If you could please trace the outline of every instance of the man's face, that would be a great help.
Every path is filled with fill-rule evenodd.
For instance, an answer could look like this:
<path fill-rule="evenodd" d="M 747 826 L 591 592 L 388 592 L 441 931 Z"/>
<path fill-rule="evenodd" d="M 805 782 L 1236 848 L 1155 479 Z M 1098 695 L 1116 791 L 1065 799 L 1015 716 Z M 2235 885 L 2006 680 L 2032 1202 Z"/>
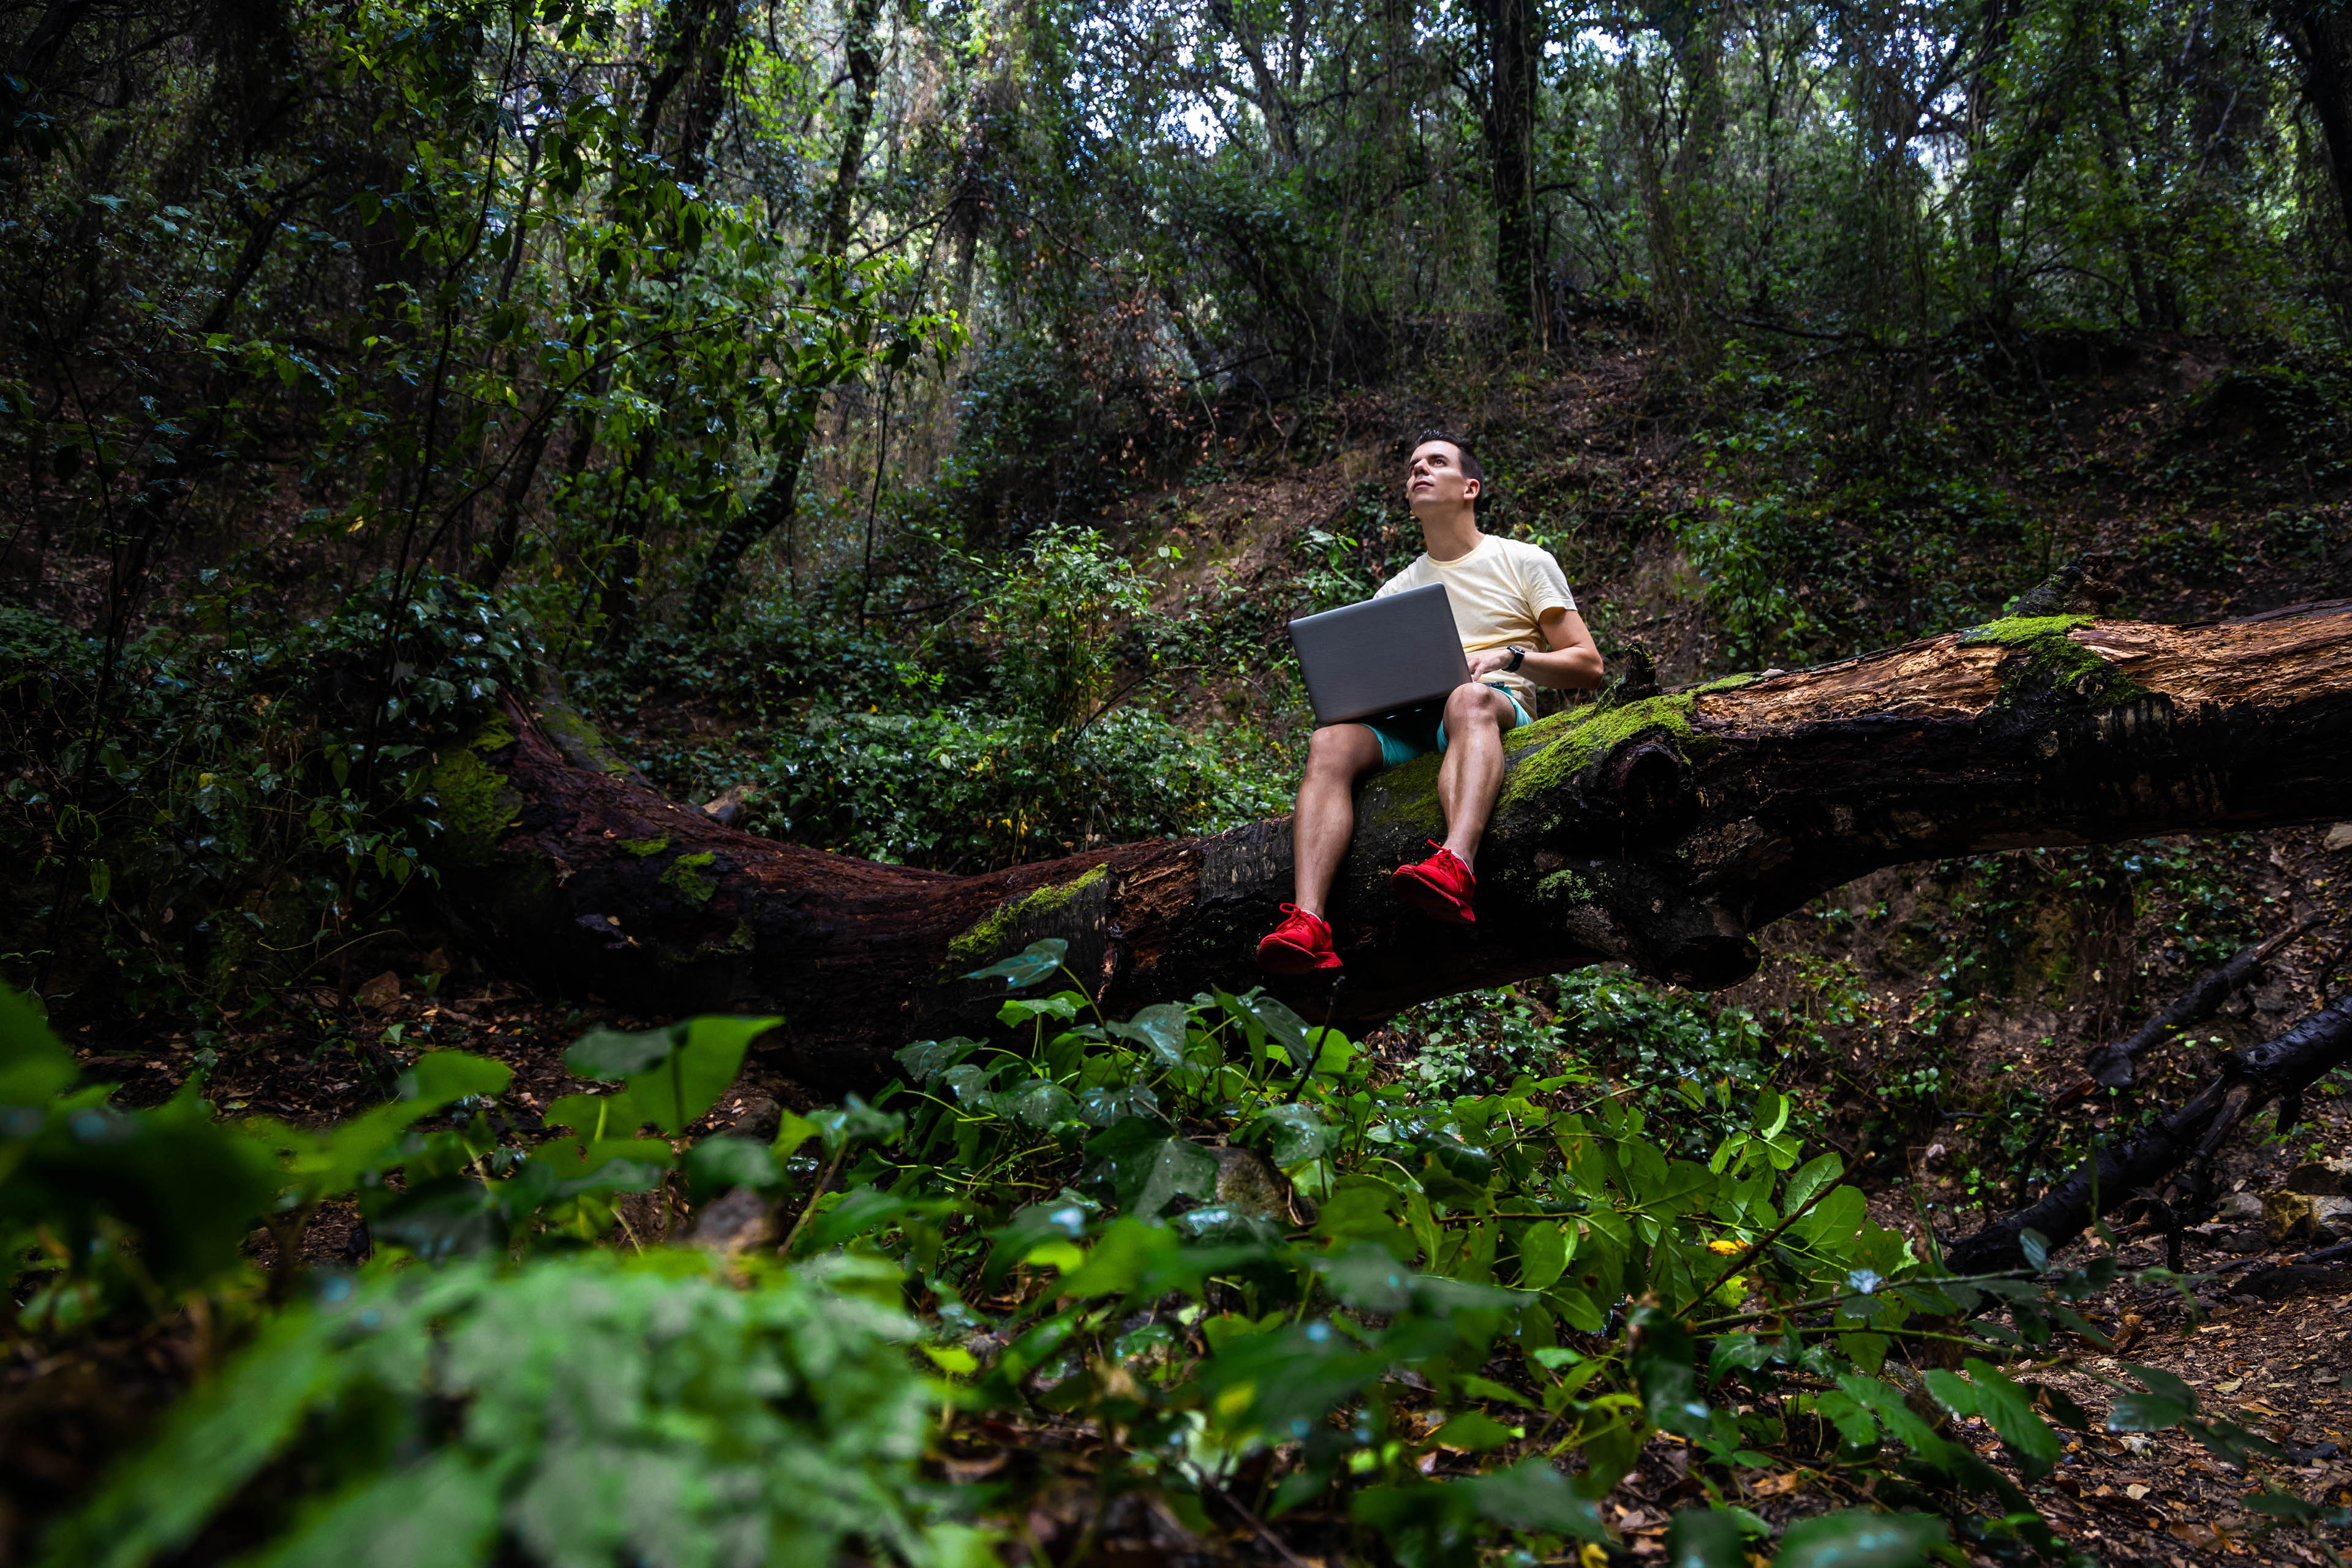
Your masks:
<path fill-rule="evenodd" d="M 1417 511 L 1429 507 L 1440 511 L 1450 510 L 1477 497 L 1482 483 L 1463 474 L 1460 449 L 1449 441 L 1431 440 L 1417 447 L 1411 458 L 1406 484 L 1408 505 Z"/>

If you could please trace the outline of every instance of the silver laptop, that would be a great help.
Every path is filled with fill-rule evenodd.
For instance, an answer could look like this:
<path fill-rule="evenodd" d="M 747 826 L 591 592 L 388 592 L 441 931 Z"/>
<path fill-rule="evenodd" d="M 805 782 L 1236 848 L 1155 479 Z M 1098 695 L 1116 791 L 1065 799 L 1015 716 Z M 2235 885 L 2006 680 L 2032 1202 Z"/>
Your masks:
<path fill-rule="evenodd" d="M 1436 701 L 1471 678 L 1444 584 L 1436 584 L 1291 621 L 1288 626 L 1319 725 L 1389 715 Z"/>

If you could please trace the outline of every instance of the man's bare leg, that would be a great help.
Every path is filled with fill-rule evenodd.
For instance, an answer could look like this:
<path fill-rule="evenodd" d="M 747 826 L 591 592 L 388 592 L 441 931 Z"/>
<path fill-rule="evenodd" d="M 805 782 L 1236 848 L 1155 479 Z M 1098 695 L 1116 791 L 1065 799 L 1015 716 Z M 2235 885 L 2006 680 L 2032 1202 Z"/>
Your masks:
<path fill-rule="evenodd" d="M 1333 879 L 1351 837 L 1354 820 L 1353 789 L 1360 779 L 1379 767 L 1382 756 L 1379 738 L 1368 728 L 1359 723 L 1342 723 L 1316 730 L 1310 739 L 1307 763 L 1298 794 L 1294 824 L 1295 900 L 1299 908 L 1322 918 Z"/>
<path fill-rule="evenodd" d="M 1438 793 L 1448 832 L 1444 847 L 1472 867 L 1501 787 L 1507 762 L 1501 736 L 1517 717 L 1509 698 L 1494 687 L 1474 682 L 1457 687 L 1449 696 L 1444 718 L 1448 743 L 1439 773 Z"/>

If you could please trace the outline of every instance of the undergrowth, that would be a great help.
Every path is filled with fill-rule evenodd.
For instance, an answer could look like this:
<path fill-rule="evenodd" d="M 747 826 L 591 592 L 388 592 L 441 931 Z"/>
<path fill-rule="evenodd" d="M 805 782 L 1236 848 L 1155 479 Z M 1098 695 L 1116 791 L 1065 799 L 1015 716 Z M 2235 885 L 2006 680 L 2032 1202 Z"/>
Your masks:
<path fill-rule="evenodd" d="M 1839 1156 L 1803 1149 L 1785 1096 L 1729 1072 L 1749 1027 L 1713 1026 L 1727 1054 L 1690 1081 L 1607 1086 L 1585 1072 L 1528 1072 L 1464 1093 L 1382 1079 L 1344 1035 L 1313 1028 L 1270 997 L 1214 993 L 1112 1021 L 1068 990 L 1006 999 L 996 1036 L 911 1043 L 884 1093 L 782 1121 L 773 1141 L 678 1137 L 722 1096 L 766 1019 L 701 1019 L 643 1034 L 590 1033 L 565 1058 L 610 1089 L 558 1100 L 535 1135 L 505 1099 L 507 1068 L 451 1051 L 420 1058 L 393 1100 L 334 1129 L 215 1120 L 194 1086 L 152 1112 L 113 1109 L 22 1003 L 5 999 L 0 1197 L 20 1331 L 59 1343 L 200 1301 L 205 1321 L 250 1342 L 48 1535 L 46 1561 L 137 1568 L 220 1528 L 304 1562 L 362 1529 L 417 1543 L 436 1563 L 863 1554 L 904 1563 L 979 1562 L 1028 1504 L 1021 1483 L 945 1480 L 950 1459 L 1036 1431 L 1087 1457 L 1101 1506 L 1142 1493 L 1196 1532 L 1253 1518 L 1316 1550 L 1414 1565 L 1472 1563 L 1497 1538 L 1543 1557 L 1613 1540 L 1596 1506 L 1655 1436 L 1686 1444 L 1700 1497 L 1673 1522 L 1676 1562 L 1740 1565 L 1770 1527 L 1729 1500 L 1740 1472 L 1797 1463 L 1876 1504 L 1790 1527 L 1778 1561 L 1811 1564 L 1893 1530 L 1911 1552 L 2074 1560 L 2018 1488 L 1949 1426 L 1981 1418 L 2029 1477 L 2058 1458 L 2060 1426 L 2092 1424 L 2064 1394 L 2002 1369 L 2075 1364 L 2070 1344 L 2104 1342 L 2068 1303 L 2113 1282 L 2115 1263 L 1956 1280 L 1870 1217 Z M 2195 1393 L 2159 1370 L 2131 1367 L 2107 1428 L 2187 1427 L 2238 1462 L 2262 1443 L 2198 1414 Z M 369 1219 L 379 1251 L 357 1271 L 299 1266 L 300 1232 L 323 1202 L 351 1199 Z M 625 1192 L 749 1222 L 698 1247 L 639 1246 L 614 1215 Z M 1029 991 L 1058 972 L 1058 942 L 981 971 Z M 257 1217 L 278 1237 L 275 1278 L 257 1281 L 235 1247 Z"/>

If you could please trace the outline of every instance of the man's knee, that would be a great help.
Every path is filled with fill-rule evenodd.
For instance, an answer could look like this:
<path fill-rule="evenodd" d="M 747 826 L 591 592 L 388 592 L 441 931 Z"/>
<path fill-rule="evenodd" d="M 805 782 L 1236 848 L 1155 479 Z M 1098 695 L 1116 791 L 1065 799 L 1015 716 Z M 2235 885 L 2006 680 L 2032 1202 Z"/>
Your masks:
<path fill-rule="evenodd" d="M 1307 769 L 1313 773 L 1357 773 L 1376 763 L 1380 755 L 1378 739 L 1361 724 L 1348 723 L 1320 727 L 1310 735 Z"/>
<path fill-rule="evenodd" d="M 1500 727 L 1503 711 L 1509 706 L 1509 699 L 1491 686 L 1473 681 L 1457 686 L 1448 696 L 1445 717 L 1448 731 L 1458 735 L 1466 724 L 1484 721 Z"/>

